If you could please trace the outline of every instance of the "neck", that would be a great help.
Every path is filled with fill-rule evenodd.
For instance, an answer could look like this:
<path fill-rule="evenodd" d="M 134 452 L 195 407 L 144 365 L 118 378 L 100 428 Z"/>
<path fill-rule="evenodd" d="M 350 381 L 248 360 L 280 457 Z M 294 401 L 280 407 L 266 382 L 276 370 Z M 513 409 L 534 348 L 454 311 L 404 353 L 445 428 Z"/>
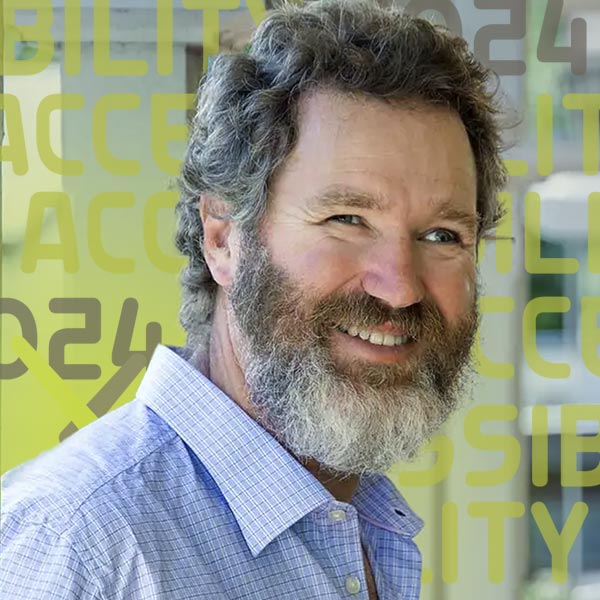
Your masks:
<path fill-rule="evenodd" d="M 316 460 L 295 457 L 339 502 L 351 503 L 350 502 L 359 484 L 360 478 L 354 475 L 344 477 L 333 473 L 324 468 Z"/>

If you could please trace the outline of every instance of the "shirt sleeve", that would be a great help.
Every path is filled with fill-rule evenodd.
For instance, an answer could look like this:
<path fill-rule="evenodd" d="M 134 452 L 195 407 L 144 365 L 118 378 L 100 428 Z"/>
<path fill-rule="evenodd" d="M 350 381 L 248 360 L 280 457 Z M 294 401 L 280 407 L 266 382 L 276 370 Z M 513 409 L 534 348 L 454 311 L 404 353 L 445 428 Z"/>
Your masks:
<path fill-rule="evenodd" d="M 3 525 L 0 534 L 0 598 L 9 598 L 13 600 L 103 600 L 97 584 L 74 548 L 71 542 L 42 524 L 21 524 L 12 519 L 8 519 Z"/>

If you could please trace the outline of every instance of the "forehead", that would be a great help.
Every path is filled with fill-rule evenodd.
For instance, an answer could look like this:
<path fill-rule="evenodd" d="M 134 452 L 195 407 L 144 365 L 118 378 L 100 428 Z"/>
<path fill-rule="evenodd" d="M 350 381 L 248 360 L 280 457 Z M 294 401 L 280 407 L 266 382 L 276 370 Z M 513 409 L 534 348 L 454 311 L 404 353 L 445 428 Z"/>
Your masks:
<path fill-rule="evenodd" d="M 424 206 L 454 202 L 475 211 L 476 189 L 476 172 L 474 159 L 466 131 L 458 115 L 450 110 L 422 105 L 410 106 L 394 105 L 378 100 L 327 91 L 317 91 L 300 100 L 297 143 L 272 185 L 273 203 L 311 203 L 328 189 L 346 187 L 361 191 L 367 196 L 377 199 L 382 207 L 392 209 L 398 198 Z"/>

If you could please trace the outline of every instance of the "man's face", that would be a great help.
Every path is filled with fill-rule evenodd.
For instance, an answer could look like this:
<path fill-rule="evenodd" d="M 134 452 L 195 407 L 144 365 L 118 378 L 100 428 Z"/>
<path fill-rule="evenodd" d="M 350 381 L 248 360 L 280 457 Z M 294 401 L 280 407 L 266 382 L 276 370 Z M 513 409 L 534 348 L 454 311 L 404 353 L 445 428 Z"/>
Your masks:
<path fill-rule="evenodd" d="M 314 459 L 331 470 L 348 474 L 386 471 L 394 462 L 411 458 L 421 444 L 437 430 L 453 410 L 467 371 L 469 353 L 477 325 L 475 269 L 476 221 L 476 171 L 467 136 L 459 118 L 449 111 L 427 108 L 413 110 L 321 92 L 303 101 L 297 146 L 273 182 L 269 210 L 258 233 L 242 232 L 236 277 L 228 293 L 232 328 L 251 401 L 261 422 L 296 456 Z"/>

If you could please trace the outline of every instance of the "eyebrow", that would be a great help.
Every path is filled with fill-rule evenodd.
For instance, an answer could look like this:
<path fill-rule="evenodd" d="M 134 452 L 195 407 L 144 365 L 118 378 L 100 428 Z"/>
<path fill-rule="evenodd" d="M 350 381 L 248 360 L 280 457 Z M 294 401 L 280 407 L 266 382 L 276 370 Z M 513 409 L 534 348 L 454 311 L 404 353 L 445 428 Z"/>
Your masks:
<path fill-rule="evenodd" d="M 451 200 L 444 200 L 438 207 L 438 216 L 443 219 L 457 223 L 472 231 L 476 232 L 479 226 L 481 219 L 479 214 L 470 212 L 457 207 Z"/>
<path fill-rule="evenodd" d="M 383 210 L 387 205 L 383 198 L 366 193 L 356 189 L 336 186 L 327 189 L 323 192 L 309 199 L 308 206 L 311 209 L 333 209 L 342 207 L 357 208 L 376 210 Z"/>
<path fill-rule="evenodd" d="M 327 189 L 323 192 L 312 197 L 307 204 L 310 210 L 327 210 L 343 208 L 358 208 L 383 211 L 388 207 L 389 203 L 381 197 L 372 195 L 356 189 L 336 186 Z M 467 228 L 471 231 L 476 231 L 480 222 L 479 215 L 457 207 L 455 201 L 446 199 L 437 204 L 436 213 L 440 218 L 457 223 Z M 430 199 L 429 204 L 433 205 L 434 201 Z"/>

